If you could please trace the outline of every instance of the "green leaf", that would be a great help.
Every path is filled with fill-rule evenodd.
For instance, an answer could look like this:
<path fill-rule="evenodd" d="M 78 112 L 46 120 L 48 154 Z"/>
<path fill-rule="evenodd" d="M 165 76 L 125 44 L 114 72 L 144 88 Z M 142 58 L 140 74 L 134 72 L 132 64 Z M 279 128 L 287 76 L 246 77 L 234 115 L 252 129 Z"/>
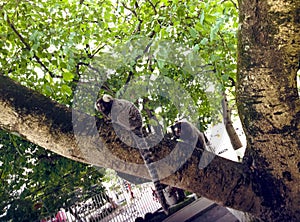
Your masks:
<path fill-rule="evenodd" d="M 164 68 L 165 62 L 162 60 L 158 60 L 157 62 L 159 69 L 160 69 Z"/>
<path fill-rule="evenodd" d="M 45 94 L 48 96 L 52 95 L 52 91 L 53 93 L 51 86 L 47 83 L 45 84 L 44 84 L 42 88 L 43 88 L 44 95 Z"/>
<path fill-rule="evenodd" d="M 49 73 L 48 72 L 45 76 L 45 80 L 51 84 L 53 84 L 53 80 Z"/>
<path fill-rule="evenodd" d="M 208 41 L 208 39 L 207 38 L 203 38 L 200 42 L 201 45 L 206 45 Z"/>
<path fill-rule="evenodd" d="M 218 30 L 216 27 L 214 27 L 211 29 L 210 36 L 210 41 L 213 41 L 215 38 L 216 34 Z"/>
<path fill-rule="evenodd" d="M 200 24 L 203 25 L 203 23 L 205 16 L 204 10 L 202 10 L 200 17 Z"/>
<path fill-rule="evenodd" d="M 196 52 L 200 49 L 199 45 L 197 44 L 193 47 L 193 51 Z M 200 43 L 201 45 L 201 42 Z"/>
<path fill-rule="evenodd" d="M 64 70 L 63 77 L 63 79 L 67 82 L 71 82 L 74 78 L 74 74 L 70 72 L 66 69 L 62 69 Z"/>
<path fill-rule="evenodd" d="M 199 34 L 197 30 L 193 28 L 191 28 L 190 27 L 189 32 L 193 38 L 197 38 Z"/>
<path fill-rule="evenodd" d="M 69 96 L 73 95 L 72 94 L 72 89 L 67 85 L 62 85 L 61 89 L 63 90 L 61 91 Z"/>
<path fill-rule="evenodd" d="M 156 24 L 158 25 L 155 25 L 154 30 L 156 33 L 160 31 L 160 24 Z"/>

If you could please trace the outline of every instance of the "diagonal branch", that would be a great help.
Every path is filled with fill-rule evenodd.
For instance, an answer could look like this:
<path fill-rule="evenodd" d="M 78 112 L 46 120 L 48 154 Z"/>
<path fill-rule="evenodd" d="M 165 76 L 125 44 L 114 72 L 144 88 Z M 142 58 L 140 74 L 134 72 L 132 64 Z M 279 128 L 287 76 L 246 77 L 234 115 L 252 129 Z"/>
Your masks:
<path fill-rule="evenodd" d="M 150 4 L 155 14 L 159 14 L 157 12 L 156 5 L 153 4 L 151 0 L 146 1 Z M 155 3 L 157 4 L 160 2 Z"/>
<path fill-rule="evenodd" d="M 44 96 L 27 88 L 0 74 L 0 118 L 0 127 L 9 131 L 17 133 L 29 141 L 71 159 L 95 165 L 114 169 L 118 171 L 146 178 L 150 178 L 145 166 L 139 164 L 143 162 L 138 150 L 123 143 L 116 134 L 112 125 L 99 119 L 95 122 L 99 129 L 95 132 L 91 129 L 96 126 L 94 122 L 90 123 L 88 122 L 95 117 L 80 113 L 81 114 L 76 116 L 76 123 L 72 124 L 72 111 L 68 108 L 55 102 Z M 260 181 L 249 169 L 246 165 L 230 161 L 217 156 L 212 161 L 206 168 L 200 170 L 197 165 L 202 154 L 199 150 L 194 150 L 190 158 L 176 172 L 162 180 L 163 183 L 191 191 L 204 196 L 214 201 L 234 208 L 253 213 L 257 215 L 263 211 L 266 212 L 261 205 L 263 198 L 254 190 Z M 177 143 L 168 133 L 159 144 L 154 147 L 154 153 L 156 159 L 170 154 Z M 83 129 L 83 133 L 77 138 L 73 132 L 79 127 L 77 123 L 87 123 Z M 168 165 L 175 164 L 171 160 Z"/>
<path fill-rule="evenodd" d="M 96 54 L 97 56 L 97 52 L 98 53 L 107 45 L 105 44 L 101 46 L 97 46 L 99 47 L 94 50 L 96 51 L 93 51 L 91 55 L 88 57 L 91 59 L 95 57 Z"/>

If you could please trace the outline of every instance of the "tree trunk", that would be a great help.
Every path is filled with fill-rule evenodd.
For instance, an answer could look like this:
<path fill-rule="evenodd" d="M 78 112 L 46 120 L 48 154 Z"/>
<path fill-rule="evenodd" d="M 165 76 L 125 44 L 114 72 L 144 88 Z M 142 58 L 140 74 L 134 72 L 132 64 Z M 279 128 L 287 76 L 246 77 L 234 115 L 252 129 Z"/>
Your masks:
<path fill-rule="evenodd" d="M 296 83 L 296 74 L 299 68 L 300 48 L 300 0 L 278 1 L 264 1 L 240 0 L 240 25 L 238 52 L 237 100 L 239 113 L 246 135 L 248 143 L 246 154 L 244 159 L 252 165 L 252 169 L 257 175 L 257 179 L 261 181 L 261 187 L 256 188 L 258 192 L 267 194 L 262 204 L 272 208 L 272 215 L 263 215 L 268 221 L 300 221 L 300 104 Z"/>

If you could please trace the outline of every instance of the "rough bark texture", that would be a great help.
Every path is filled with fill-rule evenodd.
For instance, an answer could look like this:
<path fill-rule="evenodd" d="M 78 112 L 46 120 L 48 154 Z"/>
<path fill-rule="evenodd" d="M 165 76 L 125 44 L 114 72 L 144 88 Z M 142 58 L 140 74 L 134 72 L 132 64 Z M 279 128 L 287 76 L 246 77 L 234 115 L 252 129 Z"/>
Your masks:
<path fill-rule="evenodd" d="M 253 165 L 253 169 L 258 175 L 257 179 L 263 181 L 262 186 L 257 189 L 266 199 L 262 205 L 272 207 L 272 214 L 263 213 L 262 217 L 269 221 L 300 221 L 300 112 L 300 103 L 296 83 L 296 73 L 299 68 L 300 48 L 300 0 L 272 1 L 273 0 L 264 1 L 240 0 L 240 20 L 241 26 L 239 35 L 238 58 L 238 75 L 237 98 L 239 112 L 247 138 L 248 144 L 245 159 Z"/>
<path fill-rule="evenodd" d="M 79 151 L 76 146 L 76 142 L 73 133 L 72 124 L 66 121 L 70 120 L 70 110 L 66 107 L 60 105 L 46 97 L 43 96 L 18 84 L 6 77 L 0 75 L 0 91 L 1 95 L 0 104 L 0 127 L 14 133 L 19 134 L 27 140 L 37 144 L 40 146 L 62 155 L 73 159 L 77 161 L 83 160 Z"/>
<path fill-rule="evenodd" d="M 28 140 L 34 143 L 71 159 L 104 167 L 108 167 L 126 173 L 142 177 L 149 178 L 146 168 L 138 163 L 143 163 L 142 159 L 139 154 L 139 151 L 124 144 L 116 134 L 111 124 L 96 118 L 96 121 L 90 121 L 93 117 L 83 114 L 76 114 L 77 122 L 72 121 L 72 114 L 71 110 L 54 102 L 49 99 L 18 84 L 6 77 L 0 75 L 0 127 L 11 132 L 16 132 Z M 186 163 L 170 176 L 164 178 L 162 182 L 167 184 L 191 191 L 204 196 L 216 202 L 233 208 L 252 213 L 257 216 L 262 216 L 262 213 L 272 214 L 270 206 L 266 206 L 262 204 L 267 199 L 261 192 L 263 185 L 254 172 L 246 165 L 230 161 L 216 156 L 210 164 L 203 170 L 198 169 L 198 165 L 201 154 L 200 150 L 195 150 Z M 176 143 L 168 134 L 153 150 L 158 160 L 172 152 Z M 169 160 L 166 165 L 157 170 L 162 172 L 167 171 L 169 167 L 176 163 L 179 156 L 175 155 L 174 159 Z M 73 130 L 77 130 L 80 128 L 81 135 L 74 135 Z M 182 149 L 186 149 L 185 143 L 179 143 Z M 273 195 L 273 190 L 277 194 L 271 182 L 272 192 L 266 193 Z M 87 123 L 82 126 L 78 123 Z M 93 128 L 97 128 L 96 132 Z"/>

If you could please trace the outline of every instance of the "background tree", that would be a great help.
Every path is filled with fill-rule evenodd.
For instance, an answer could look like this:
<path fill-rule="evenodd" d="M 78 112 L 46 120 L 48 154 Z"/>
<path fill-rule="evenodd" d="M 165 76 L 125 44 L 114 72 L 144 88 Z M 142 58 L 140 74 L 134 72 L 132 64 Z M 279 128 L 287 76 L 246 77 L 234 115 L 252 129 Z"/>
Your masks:
<path fill-rule="evenodd" d="M 101 184 L 102 173 L 91 166 L 70 160 L 53 153 L 24 140 L 17 136 L 0 130 L 1 136 L 0 162 L 1 164 L 1 190 L 0 195 L 1 203 L 0 207 L 2 216 L 7 210 L 7 215 L 1 219 L 6 221 L 12 219 L 15 221 L 31 220 L 40 218 L 59 211 L 61 207 L 69 207 L 79 200 L 79 192 L 87 196 L 80 199 L 85 199 L 98 192 L 103 192 L 104 189 Z M 97 190 L 93 187 L 97 185 Z"/>
<path fill-rule="evenodd" d="M 197 168 L 200 154 L 196 152 L 179 171 L 163 180 L 167 184 L 195 192 L 225 205 L 249 212 L 268 221 L 295 221 L 299 220 L 299 122 L 299 96 L 297 92 L 296 79 L 299 61 L 299 5 L 298 1 L 284 1 L 254 2 L 246 0 L 238 2 L 241 27 L 239 38 L 238 56 L 239 60 L 237 71 L 236 57 L 237 5 L 235 1 L 117 1 L 85 1 L 65 1 L 59 4 L 53 1 L 42 2 L 34 1 L 11 1 L 1 4 L 2 13 L 1 22 L 1 44 L 0 106 L 3 111 L 0 115 L 0 126 L 8 131 L 17 133 L 34 143 L 74 160 L 111 168 L 128 173 L 136 173 L 132 169 L 106 162 L 99 157 L 113 154 L 128 162 L 143 163 L 137 151 L 121 143 L 110 125 L 100 120 L 97 123 L 101 140 L 110 148 L 110 152 L 104 149 L 101 154 L 95 145 L 100 143 L 91 134 L 87 133 L 83 146 L 78 146 L 74 137 L 70 107 L 74 90 L 87 65 L 96 54 L 102 59 L 111 48 L 141 36 L 146 36 L 154 41 L 169 40 L 188 46 L 204 60 L 199 64 L 204 72 L 211 73 L 222 87 L 221 91 L 227 93 L 231 99 L 235 96 L 234 87 L 230 87 L 234 81 L 237 72 L 237 101 L 238 109 L 247 137 L 248 144 L 246 157 L 243 163 L 235 163 L 216 156 L 204 171 Z M 203 129 L 222 118 L 209 102 L 200 83 L 189 72 L 185 72 L 182 68 L 157 59 L 149 58 L 145 61 L 137 59 L 117 66 L 113 73 L 102 87 L 103 92 L 114 94 L 125 84 L 141 76 L 158 70 L 160 75 L 165 76 L 177 82 L 189 92 L 197 106 L 198 119 Z M 157 118 L 163 120 L 165 127 L 171 125 L 177 116 L 177 112 L 173 105 L 159 97 L 150 96 L 142 101 L 145 113 L 160 104 L 162 109 Z M 167 134 L 164 139 L 156 148 L 157 156 L 167 155 L 174 146 L 176 142 Z M 148 177 L 146 169 L 141 167 L 138 176 Z M 90 117 L 86 116 L 80 120 L 84 122 Z M 229 104 L 234 104 L 234 100 L 230 100 Z M 21 82 L 26 88 L 16 83 Z"/>

